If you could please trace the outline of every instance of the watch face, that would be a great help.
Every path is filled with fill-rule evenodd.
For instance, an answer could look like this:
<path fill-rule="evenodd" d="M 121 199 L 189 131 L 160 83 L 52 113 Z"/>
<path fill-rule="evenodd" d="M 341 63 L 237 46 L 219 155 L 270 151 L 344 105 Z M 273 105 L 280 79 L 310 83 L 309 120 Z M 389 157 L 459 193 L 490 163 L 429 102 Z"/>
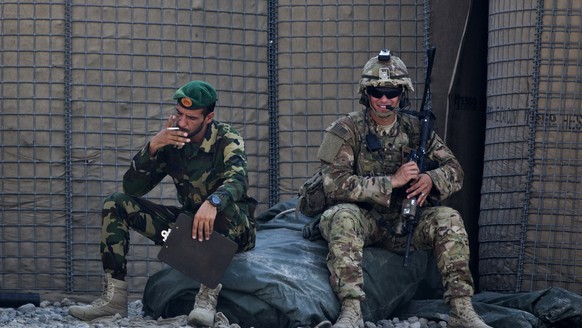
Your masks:
<path fill-rule="evenodd" d="M 220 197 L 219 197 L 215 195 L 214 195 L 210 197 L 210 203 L 215 206 L 217 207 L 221 205 L 221 201 Z"/>

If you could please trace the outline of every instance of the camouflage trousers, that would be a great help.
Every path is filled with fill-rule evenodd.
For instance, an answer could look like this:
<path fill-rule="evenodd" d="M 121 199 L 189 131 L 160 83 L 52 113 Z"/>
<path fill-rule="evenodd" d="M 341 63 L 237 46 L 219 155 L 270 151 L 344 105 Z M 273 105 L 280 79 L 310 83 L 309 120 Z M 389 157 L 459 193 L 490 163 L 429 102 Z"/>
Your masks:
<path fill-rule="evenodd" d="M 371 246 L 380 247 L 397 252 L 405 250 L 406 237 L 396 237 L 381 226 L 369 211 L 361 208 L 354 204 L 343 203 L 333 206 L 324 212 L 321 217 L 320 226 L 322 236 L 328 241 L 329 249 L 327 264 L 330 274 L 330 281 L 332 288 L 340 300 L 347 298 L 357 298 L 362 300 L 366 297 L 363 288 L 363 274 L 362 263 L 364 246 Z M 469 252 L 468 237 L 460 214 L 454 209 L 444 206 L 424 208 L 421 214 L 420 221 L 413 233 L 411 244 L 411 249 L 424 250 L 433 250 L 445 291 L 444 297 L 447 304 L 452 297 L 472 296 L 474 291 L 472 278 L 469 267 Z"/>
<path fill-rule="evenodd" d="M 100 247 L 102 262 L 104 271 L 112 274 L 113 278 L 123 280 L 127 272 L 127 255 L 129 250 L 130 238 L 129 227 L 151 240 L 157 245 L 163 245 L 162 231 L 173 227 L 180 213 L 185 212 L 190 213 L 194 218 L 194 214 L 178 207 L 160 205 L 139 197 L 133 197 L 123 193 L 114 193 L 104 200 L 102 212 L 102 233 Z M 224 212 L 219 213 L 215 221 L 215 230 L 233 240 L 239 245 L 238 252 L 249 250 L 254 247 L 256 234 L 254 223 L 249 221 L 246 215 L 237 211 L 238 207 L 232 206 L 233 208 L 227 207 Z"/>

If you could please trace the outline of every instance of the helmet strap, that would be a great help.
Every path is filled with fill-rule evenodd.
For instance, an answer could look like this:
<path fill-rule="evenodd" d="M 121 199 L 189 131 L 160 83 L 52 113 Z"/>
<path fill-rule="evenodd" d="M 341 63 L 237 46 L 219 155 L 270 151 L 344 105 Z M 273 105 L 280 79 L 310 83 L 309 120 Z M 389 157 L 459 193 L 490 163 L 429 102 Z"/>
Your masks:
<path fill-rule="evenodd" d="M 366 108 L 369 108 L 370 106 L 369 97 L 365 92 L 362 92 L 359 102 L 361 104 Z"/>
<path fill-rule="evenodd" d="M 399 108 L 404 109 L 410 106 L 410 101 L 407 93 L 407 89 L 405 87 L 404 90 L 401 96 L 398 106 Z"/>

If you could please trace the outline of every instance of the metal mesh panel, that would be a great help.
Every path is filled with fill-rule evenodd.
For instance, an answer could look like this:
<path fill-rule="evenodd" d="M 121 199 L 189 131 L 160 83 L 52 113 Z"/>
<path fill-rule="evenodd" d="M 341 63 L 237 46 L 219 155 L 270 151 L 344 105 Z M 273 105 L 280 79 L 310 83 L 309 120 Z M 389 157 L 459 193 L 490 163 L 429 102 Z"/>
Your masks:
<path fill-rule="evenodd" d="M 0 27 L 2 37 L 0 59 L 2 64 L 0 89 L 2 104 L 0 119 L 1 131 L 0 171 L 1 179 L 0 213 L 2 222 L 0 230 L 0 267 L 2 271 L 0 278 L 0 288 L 65 289 L 65 279 L 51 279 L 63 273 L 62 268 L 66 267 L 65 224 L 65 206 L 66 200 L 64 179 L 65 173 L 65 152 L 64 77 L 62 68 L 64 63 L 63 30 L 64 12 L 62 3 L 33 4 L 3 3 L 0 12 L 1 18 Z"/>
<path fill-rule="evenodd" d="M 74 119 L 73 138 L 83 139 L 82 148 L 74 149 L 85 162 L 81 166 L 84 172 L 75 177 L 76 195 L 84 195 L 74 200 L 81 221 L 74 225 L 80 230 L 73 234 L 79 245 L 98 244 L 100 237 L 100 206 L 103 196 L 120 189 L 119 183 L 126 168 L 131 156 L 152 135 L 157 132 L 173 110 L 172 96 L 175 88 L 192 79 L 203 79 L 216 86 L 218 92 L 217 119 L 232 123 L 247 140 L 252 194 L 259 196 L 267 186 L 257 181 L 265 168 L 257 167 L 267 155 L 262 149 L 268 126 L 258 118 L 264 116 L 266 92 L 263 86 L 266 78 L 264 47 L 265 33 L 261 29 L 265 19 L 264 8 L 222 1 L 198 3 L 161 1 L 157 4 L 149 2 L 147 7 L 134 5 L 98 6 L 75 4 L 74 9 L 83 20 L 73 22 L 73 31 L 78 31 L 80 36 L 73 47 L 74 73 L 82 83 L 72 85 L 81 99 Z M 163 265 L 154 260 L 159 249 L 137 234 L 133 234 L 128 269 L 131 282 L 137 286 L 144 285 L 149 273 L 156 271 Z M 81 248 L 74 254 L 76 266 L 72 269 L 77 273 L 90 272 L 95 274 L 85 287 L 82 274 L 76 274 L 75 290 L 93 289 L 101 276 L 101 270 L 91 272 L 85 259 L 100 262 L 96 251 L 90 252 Z M 148 194 L 148 198 L 155 198 L 166 204 L 175 204 L 175 191 L 171 183 L 163 183 L 160 187 Z"/>
<path fill-rule="evenodd" d="M 32 2 L 4 1 L 0 10 L 2 101 L 1 123 L 0 242 L 0 286 L 4 289 L 52 290 L 78 292 L 99 292 L 102 272 L 99 251 L 102 200 L 110 193 L 121 190 L 121 180 L 131 158 L 160 127 L 171 112 L 174 89 L 192 79 L 203 79 L 215 85 L 219 91 L 216 119 L 232 123 L 244 136 L 249 158 L 251 194 L 260 201 L 259 211 L 295 196 L 300 185 L 317 167 L 316 153 L 325 128 L 339 116 L 360 108 L 356 89 L 363 65 L 382 48 L 389 48 L 406 63 L 415 85 L 412 103 L 415 108 L 422 93 L 425 63 L 424 48 L 430 43 L 428 1 L 330 1 L 138 1 L 45 1 Z M 141 291 L 148 277 L 163 266 L 156 258 L 157 248 L 137 233 L 132 233 L 129 267 L 130 291 Z M 165 181 L 147 197 L 168 205 L 175 204 L 175 190 L 170 181 Z"/>
<path fill-rule="evenodd" d="M 380 49 L 389 48 L 405 62 L 414 82 L 423 82 L 424 66 L 423 36 L 426 3 L 414 1 L 305 1 L 279 1 L 278 17 L 279 21 L 278 89 L 279 141 L 279 169 L 287 175 L 281 177 L 279 187 L 281 201 L 296 195 L 301 184 L 314 173 L 319 165 L 316 155 L 325 128 L 340 116 L 361 108 L 356 91 L 362 68 L 369 58 L 378 54 Z M 413 105 L 422 93 L 422 86 L 415 84 L 416 93 L 412 94 Z"/>
<path fill-rule="evenodd" d="M 196 1 L 123 1 L 82 1 L 2 1 L 0 11 L 1 52 L 0 173 L 0 289 L 12 289 L 99 292 L 102 272 L 99 251 L 102 200 L 111 192 L 121 190 L 121 179 L 131 158 L 162 125 L 171 112 L 173 90 L 191 79 L 204 79 L 217 87 L 219 96 L 216 118 L 233 124 L 245 138 L 249 160 L 251 195 L 260 200 L 259 212 L 276 202 L 293 198 L 302 182 L 319 166 L 315 156 L 325 128 L 339 116 L 360 108 L 355 90 L 363 64 L 381 48 L 390 48 L 406 62 L 417 91 L 412 96 L 413 107 L 418 107 L 424 71 L 424 48 L 430 44 L 428 1 Z M 487 131 L 480 222 L 480 289 L 502 291 L 525 291 L 557 285 L 580 293 L 580 198 L 581 62 L 579 54 L 582 21 L 579 1 L 490 1 Z M 129 267 L 130 291 L 141 291 L 149 276 L 164 266 L 156 259 L 157 248 L 137 233 L 132 233 Z M 147 197 L 168 205 L 175 204 L 175 191 L 170 181 L 165 181 Z"/>
<path fill-rule="evenodd" d="M 99 291 L 102 272 L 98 249 L 101 233 L 101 208 L 104 197 L 112 192 L 121 190 L 121 180 L 131 158 L 160 127 L 173 111 L 172 95 L 177 87 L 192 79 L 203 79 L 217 87 L 219 95 L 216 118 L 233 124 L 245 138 L 248 156 L 251 194 L 261 201 L 263 210 L 269 187 L 264 178 L 268 131 L 266 100 L 266 7 L 258 3 L 250 5 L 242 2 L 130 1 L 88 2 L 82 1 L 62 2 L 3 2 L 1 12 L 2 53 L 2 98 L 1 199 L 0 286 L 5 289 L 20 289 L 74 291 Z M 157 250 L 150 241 L 132 232 L 128 271 L 132 290 L 142 290 L 147 278 L 163 266 L 156 258 Z M 176 204 L 175 189 L 168 179 L 148 195 L 149 199 L 169 205 Z"/>
<path fill-rule="evenodd" d="M 174 89 L 192 79 L 203 79 L 218 87 L 217 119 L 233 124 L 244 136 L 249 160 L 251 195 L 260 201 L 259 211 L 294 196 L 302 182 L 317 169 L 316 153 L 325 128 L 338 117 L 360 107 L 356 90 L 363 64 L 381 48 L 391 48 L 407 65 L 417 90 L 412 96 L 413 107 L 418 107 L 424 73 L 424 48 L 430 44 L 428 1 L 207 1 L 99 1 L 1 1 L 0 14 L 1 51 L 0 176 L 0 289 L 100 292 L 101 268 L 99 253 L 102 201 L 109 193 L 121 190 L 121 179 L 133 154 L 160 128 L 172 111 Z M 556 285 L 581 293 L 580 198 L 581 66 L 580 56 L 581 10 L 579 1 L 490 1 L 487 129 L 480 223 L 480 289 L 502 291 L 528 291 Z M 132 231 L 128 270 L 131 291 L 141 291 L 149 276 L 164 266 L 156 258 L 158 250 L 151 242 Z M 176 203 L 172 182 L 165 181 L 147 197 L 168 206 Z"/>
<path fill-rule="evenodd" d="M 488 97 L 487 130 L 480 221 L 480 285 L 483 290 L 504 291 L 529 291 L 556 286 L 582 293 L 582 256 L 579 200 L 581 196 L 582 154 L 581 76 L 582 70 L 580 51 L 582 28 L 581 3 L 574 1 L 490 1 Z"/>
<path fill-rule="evenodd" d="M 0 286 L 5 289 L 48 290 L 76 292 L 99 292 L 102 272 L 99 254 L 102 201 L 109 193 L 121 190 L 121 180 L 131 158 L 162 125 L 172 111 L 172 94 L 177 87 L 192 79 L 204 79 L 218 88 L 217 119 L 231 123 L 239 130 L 245 139 L 249 161 L 251 195 L 259 200 L 261 211 L 276 202 L 294 196 L 300 185 L 316 166 L 315 154 L 324 128 L 338 116 L 359 108 L 355 92 L 362 65 L 381 48 L 390 48 L 406 62 L 414 81 L 422 80 L 428 3 L 412 1 L 353 1 L 340 4 L 334 1 L 279 2 L 185 1 L 129 1 L 49 1 L 33 2 L 3 1 L 1 10 L 2 110 L 0 114 L 2 144 L 0 154 L 2 165 L 0 224 Z M 164 266 L 156 258 L 158 249 L 148 240 L 132 231 L 128 267 L 130 291 L 141 291 L 148 277 Z M 168 205 L 176 204 L 175 189 L 169 180 L 147 195 L 149 199 Z"/>

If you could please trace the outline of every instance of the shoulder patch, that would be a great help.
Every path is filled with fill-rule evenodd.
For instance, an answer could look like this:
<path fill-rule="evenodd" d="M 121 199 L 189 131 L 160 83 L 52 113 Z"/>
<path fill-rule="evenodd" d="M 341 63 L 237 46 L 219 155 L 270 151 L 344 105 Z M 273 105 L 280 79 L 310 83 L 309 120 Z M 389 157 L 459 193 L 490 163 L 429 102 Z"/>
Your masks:
<path fill-rule="evenodd" d="M 342 125 L 340 124 L 335 124 L 327 131 L 339 137 L 344 140 L 348 140 L 351 138 L 351 134 L 350 134 L 348 129 Z"/>
<path fill-rule="evenodd" d="M 330 163 L 334 161 L 337 154 L 338 154 L 339 150 L 345 141 L 346 140 L 337 135 L 333 133 L 326 133 L 322 142 L 318 150 L 318 154 L 317 155 L 319 159 L 325 162 Z"/>
<path fill-rule="evenodd" d="M 358 148 L 361 138 L 358 124 L 356 123 L 358 117 L 361 117 L 362 113 L 358 112 L 352 112 L 334 122 L 332 125 L 327 128 L 322 143 L 319 148 L 318 155 L 319 159 L 328 163 L 333 162 L 341 147 L 346 143 L 348 143 L 350 147 L 355 148 L 354 147 Z M 359 149 L 354 149 L 354 152 L 358 153 Z"/>
<path fill-rule="evenodd" d="M 327 132 L 334 134 L 342 139 L 347 141 L 351 139 L 355 131 L 353 131 L 349 128 L 354 125 L 353 124 L 349 116 L 346 116 L 341 118 L 331 125 L 327 130 Z"/>

